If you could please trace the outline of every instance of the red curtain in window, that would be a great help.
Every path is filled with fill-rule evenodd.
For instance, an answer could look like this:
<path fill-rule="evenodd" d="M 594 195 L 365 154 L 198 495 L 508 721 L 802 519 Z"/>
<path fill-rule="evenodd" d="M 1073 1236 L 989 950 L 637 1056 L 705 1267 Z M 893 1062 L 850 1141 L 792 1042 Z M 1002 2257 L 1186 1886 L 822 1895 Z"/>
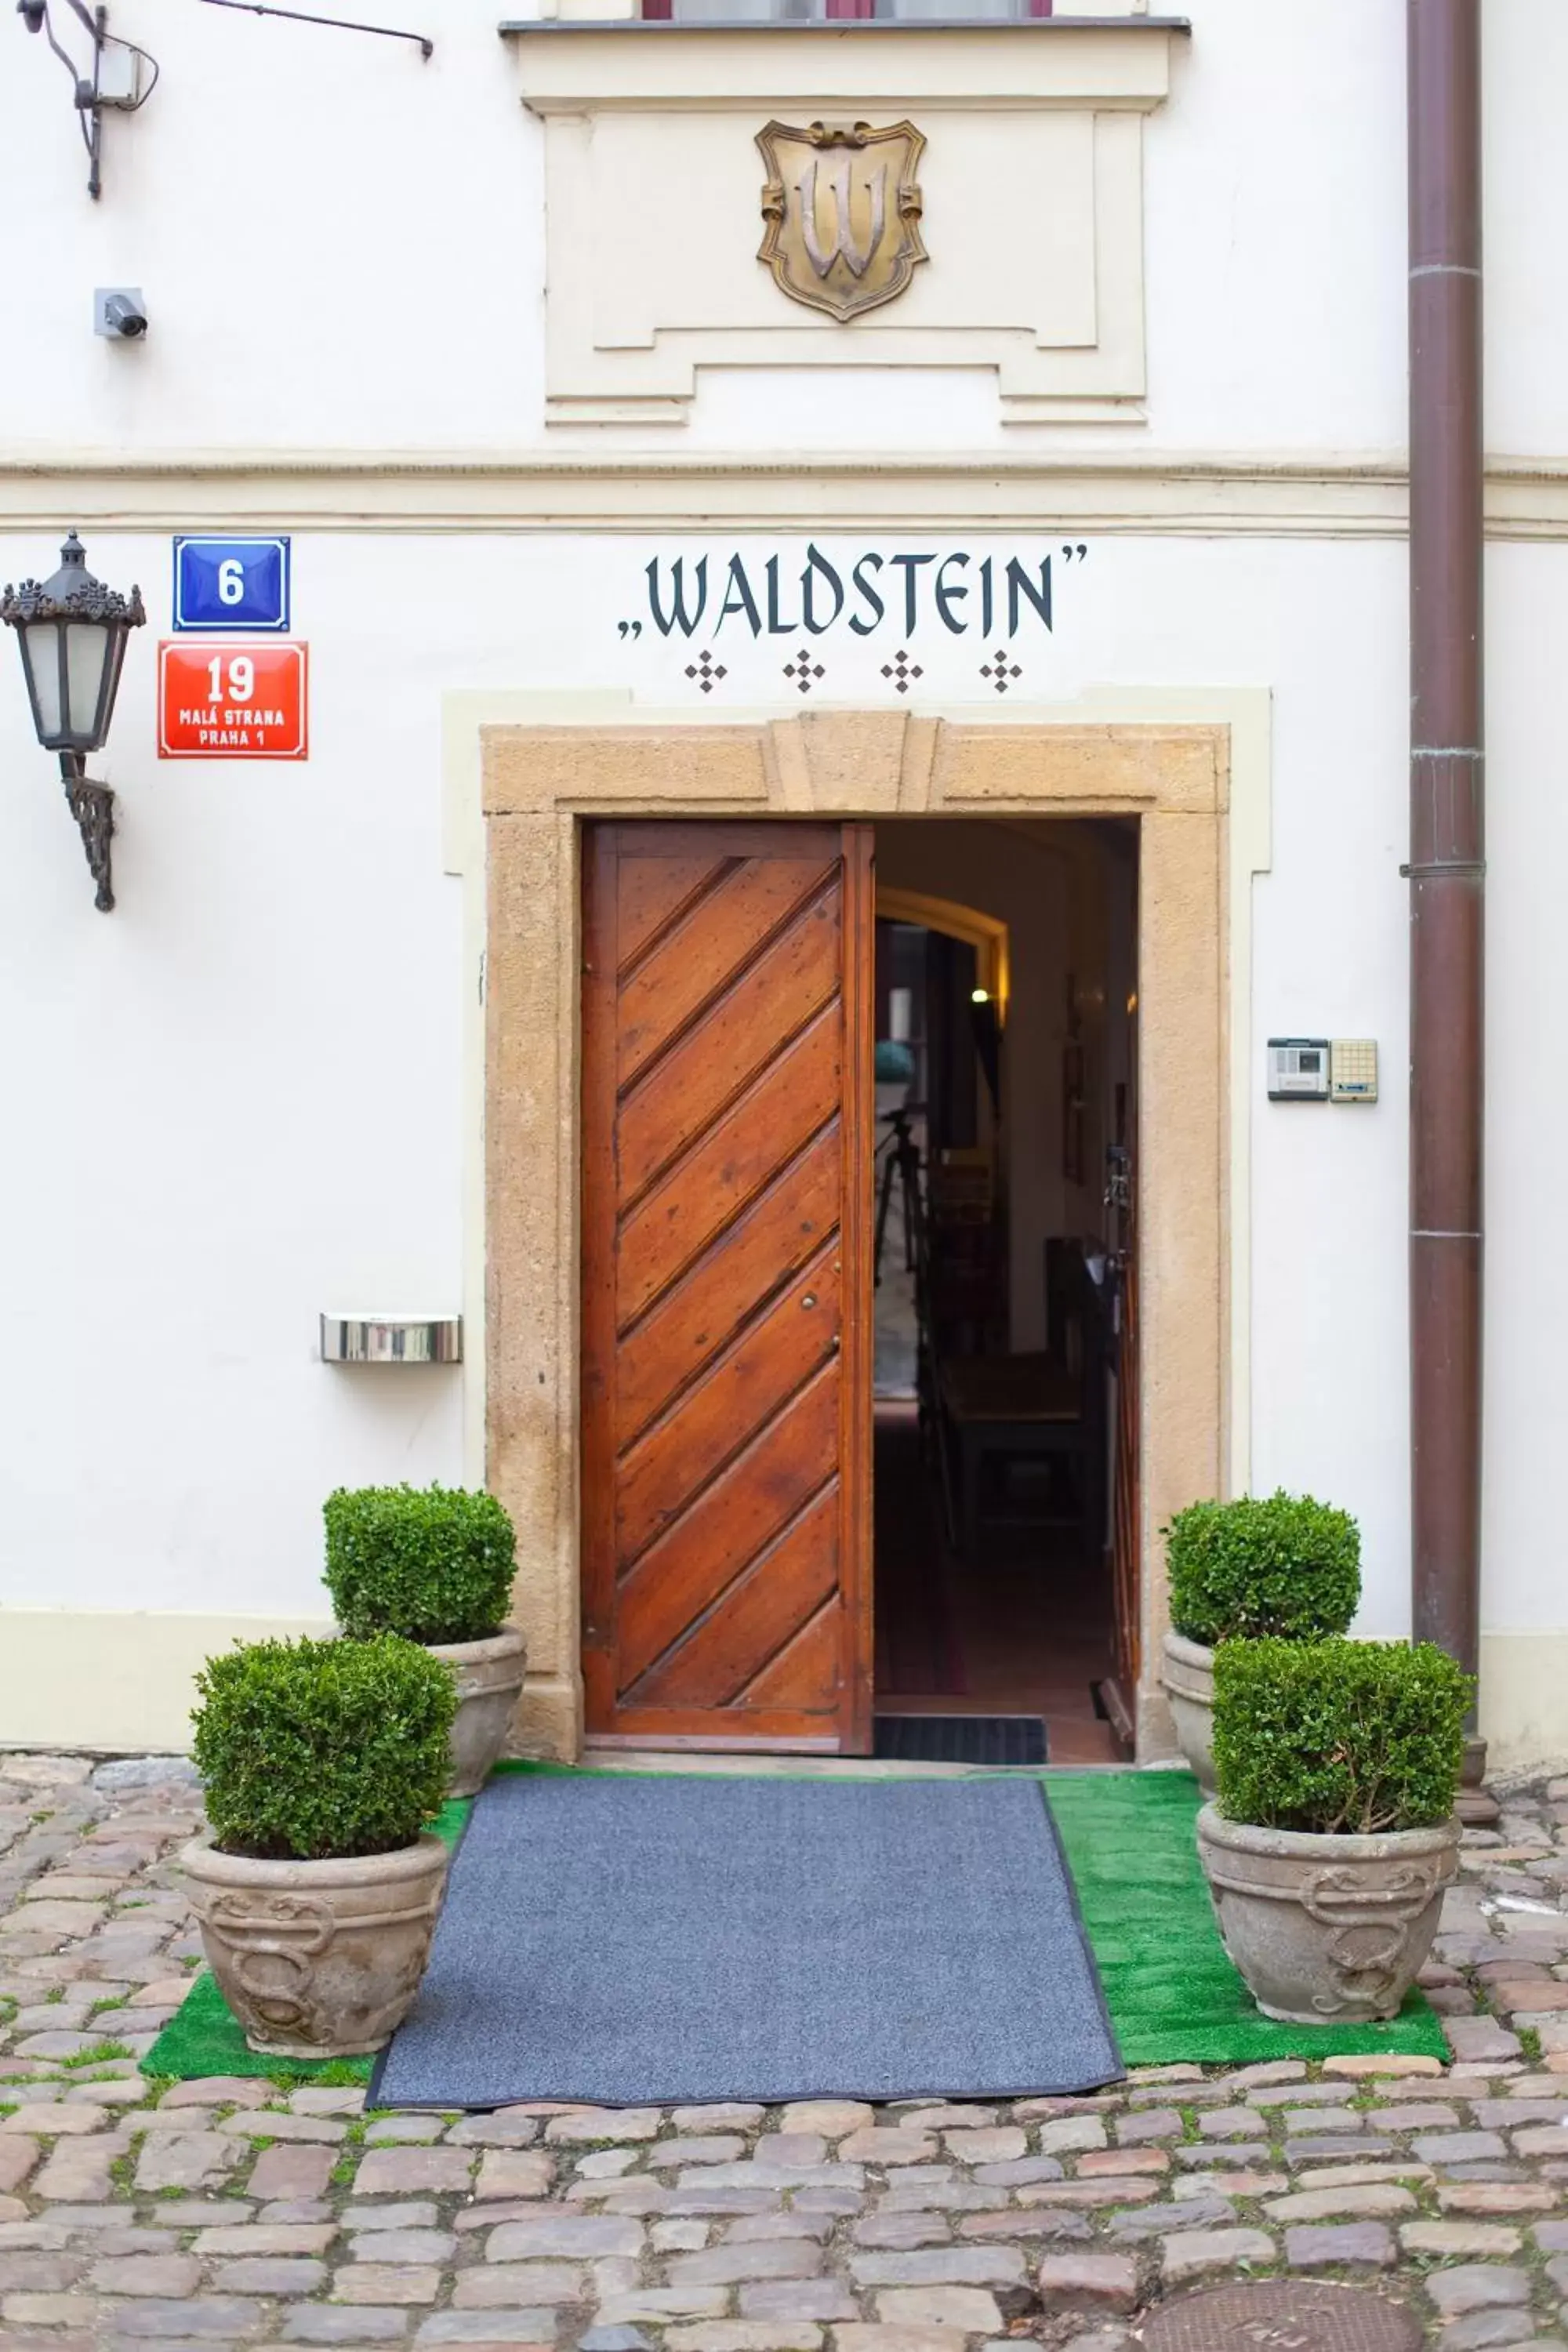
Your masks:
<path fill-rule="evenodd" d="M 874 17 L 876 0 L 826 0 L 826 14 L 829 20 L 865 20 Z M 641 0 L 641 16 L 647 21 L 668 21 L 672 19 L 674 0 Z M 1026 0 L 1026 13 L 1033 18 L 1049 17 L 1053 13 L 1055 0 Z"/>

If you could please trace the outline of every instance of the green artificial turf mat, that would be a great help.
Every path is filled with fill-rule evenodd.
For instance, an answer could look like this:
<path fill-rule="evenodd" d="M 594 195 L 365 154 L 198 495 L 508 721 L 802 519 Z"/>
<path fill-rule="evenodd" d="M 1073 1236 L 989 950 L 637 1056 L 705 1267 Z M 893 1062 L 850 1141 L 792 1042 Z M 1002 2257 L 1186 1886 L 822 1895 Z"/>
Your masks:
<path fill-rule="evenodd" d="M 323 2075 L 345 2085 L 368 2083 L 374 2059 L 370 2056 L 310 2061 L 253 2052 L 210 1971 L 204 1967 L 194 1979 L 190 1992 L 142 2061 L 142 2071 L 149 2076 L 189 2080 L 220 2077 L 264 2077 L 290 2082 L 320 2082 Z"/>
<path fill-rule="evenodd" d="M 1398 2018 L 1384 2025 L 1294 2025 L 1267 2019 L 1257 2010 L 1220 1942 L 1196 1849 L 1194 1822 L 1203 1800 L 1194 1779 L 1184 1770 L 1051 1773 L 1046 1782 L 1125 2063 L 1131 2067 L 1185 2063 L 1236 2064 L 1279 2058 L 1394 2053 L 1449 2059 L 1440 2022 L 1422 1994 L 1413 1988 Z"/>
<path fill-rule="evenodd" d="M 1412 1990 L 1398 2019 L 1383 2025 L 1290 2025 L 1266 2019 L 1258 2011 L 1220 1943 L 1196 1850 L 1194 1822 L 1203 1799 L 1190 1773 L 1129 1769 L 1043 1774 L 1124 2062 L 1129 2067 L 1188 2063 L 1233 2065 L 1277 2058 L 1387 2053 L 1449 2058 L 1440 2022 L 1418 1990 Z M 351 2083 L 369 2080 L 373 2059 L 292 2060 L 252 2053 L 209 1972 L 204 1971 L 142 2063 L 146 2074 L 187 2079 L 228 2075 Z M 472 1800 L 448 1801 L 430 1826 L 455 1845 Z M 496 1768 L 502 1772 L 570 1773 L 579 1768 L 509 1759 Z"/>

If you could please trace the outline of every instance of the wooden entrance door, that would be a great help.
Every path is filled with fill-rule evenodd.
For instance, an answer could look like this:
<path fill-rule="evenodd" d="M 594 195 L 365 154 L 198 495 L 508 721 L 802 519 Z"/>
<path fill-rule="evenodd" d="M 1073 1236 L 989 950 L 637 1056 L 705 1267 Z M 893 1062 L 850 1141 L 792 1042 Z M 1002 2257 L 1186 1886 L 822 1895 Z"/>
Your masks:
<path fill-rule="evenodd" d="M 593 824 L 585 835 L 583 1013 L 583 1652 L 589 1734 L 646 1742 L 807 1747 L 865 1753 L 870 1737 L 870 1199 L 873 890 L 868 825 L 658 822 Z"/>

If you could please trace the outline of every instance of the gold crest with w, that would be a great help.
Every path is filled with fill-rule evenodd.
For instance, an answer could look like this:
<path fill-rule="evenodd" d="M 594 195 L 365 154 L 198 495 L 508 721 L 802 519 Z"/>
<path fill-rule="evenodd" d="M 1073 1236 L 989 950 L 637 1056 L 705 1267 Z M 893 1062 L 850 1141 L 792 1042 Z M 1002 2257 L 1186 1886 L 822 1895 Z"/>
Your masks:
<path fill-rule="evenodd" d="M 908 120 L 886 128 L 816 122 L 803 129 L 773 121 L 756 137 L 770 175 L 761 199 L 766 231 L 758 258 L 769 266 L 782 291 L 843 321 L 896 297 L 909 285 L 915 265 L 927 257 L 919 228 L 923 202 L 914 174 L 926 141 Z"/>

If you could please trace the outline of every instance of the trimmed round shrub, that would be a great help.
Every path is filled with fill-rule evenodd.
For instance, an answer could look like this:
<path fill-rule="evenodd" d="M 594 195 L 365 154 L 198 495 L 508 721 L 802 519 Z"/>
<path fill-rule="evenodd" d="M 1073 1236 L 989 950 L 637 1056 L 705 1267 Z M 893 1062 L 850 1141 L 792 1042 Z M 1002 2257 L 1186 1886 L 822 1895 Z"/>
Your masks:
<path fill-rule="evenodd" d="M 385 1853 L 410 1845 L 443 1801 L 450 1767 L 448 1742 L 458 1698 L 450 1667 L 413 1643 L 387 1634 L 368 1642 L 300 1639 L 245 1644 L 208 1660 L 196 1678 L 194 1753 L 215 1843 L 222 1852 L 265 1860 L 320 1860 Z"/>
<path fill-rule="evenodd" d="M 1214 1748 L 1220 1811 L 1233 1821 L 1264 1827 L 1317 1833 L 1365 1833 L 1439 1826 L 1451 1815 L 1463 1759 L 1466 1717 L 1474 1701 L 1475 1681 L 1436 1645 L 1273 1639 L 1228 1641 L 1215 1652 Z"/>
<path fill-rule="evenodd" d="M 515 1535 L 510 1517 L 500 1502 L 487 1492 L 441 1488 L 416 1489 L 405 1486 L 334 1491 L 324 1506 L 327 1545 L 325 1580 L 342 1631 L 357 1640 L 388 1631 L 425 1643 L 446 1644 L 479 1640 L 497 1633 L 504 1621 L 515 1573 Z"/>
<path fill-rule="evenodd" d="M 1171 1622 L 1177 1633 L 1211 1647 L 1238 1637 L 1269 1635 L 1305 1641 L 1344 1633 L 1352 1622 L 1360 1598 L 1360 1537 L 1356 1522 L 1342 1509 L 1279 1490 L 1271 1496 L 1199 1502 L 1173 1514 L 1165 1533 Z"/>

